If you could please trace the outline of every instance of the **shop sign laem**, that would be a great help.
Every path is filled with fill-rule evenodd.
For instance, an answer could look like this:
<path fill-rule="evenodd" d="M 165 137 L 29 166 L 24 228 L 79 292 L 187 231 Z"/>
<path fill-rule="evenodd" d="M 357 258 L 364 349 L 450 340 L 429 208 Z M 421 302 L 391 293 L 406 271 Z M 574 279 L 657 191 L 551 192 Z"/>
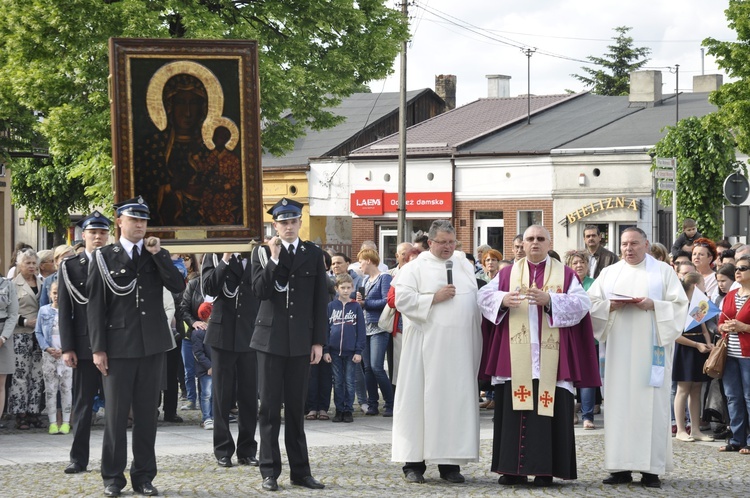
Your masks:
<path fill-rule="evenodd" d="M 398 211 L 398 194 L 379 190 L 359 190 L 352 193 L 350 197 L 350 208 L 353 214 L 360 216 L 381 216 L 385 213 Z M 452 212 L 452 192 L 412 192 L 406 194 L 406 212 Z"/>

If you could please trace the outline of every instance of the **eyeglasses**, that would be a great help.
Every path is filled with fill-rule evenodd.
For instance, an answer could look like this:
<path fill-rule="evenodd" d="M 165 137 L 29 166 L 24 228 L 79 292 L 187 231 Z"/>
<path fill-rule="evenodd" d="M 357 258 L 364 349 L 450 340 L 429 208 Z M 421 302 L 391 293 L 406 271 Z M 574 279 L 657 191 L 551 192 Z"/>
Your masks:
<path fill-rule="evenodd" d="M 526 237 L 525 240 L 527 242 L 534 242 L 535 240 L 538 242 L 543 242 L 547 239 L 544 237 L 538 237 L 529 236 L 531 237 Z"/>
<path fill-rule="evenodd" d="M 746 266 L 738 266 L 736 267 L 735 268 L 735 272 L 744 272 L 750 270 L 750 267 Z"/>
<path fill-rule="evenodd" d="M 436 244 L 441 246 L 445 246 L 456 245 L 458 241 L 454 240 L 452 240 L 438 241 L 433 239 L 429 241 L 432 242 Z"/>

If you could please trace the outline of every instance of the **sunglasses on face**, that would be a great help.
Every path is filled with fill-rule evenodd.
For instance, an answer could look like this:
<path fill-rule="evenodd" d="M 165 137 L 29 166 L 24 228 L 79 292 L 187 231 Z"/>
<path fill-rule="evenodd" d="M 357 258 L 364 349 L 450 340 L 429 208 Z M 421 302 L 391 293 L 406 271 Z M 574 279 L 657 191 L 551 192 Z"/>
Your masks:
<path fill-rule="evenodd" d="M 738 266 L 735 268 L 735 272 L 744 272 L 750 270 L 750 267 L 746 266 Z"/>
<path fill-rule="evenodd" d="M 547 239 L 544 237 L 537 237 L 529 236 L 531 237 L 526 237 L 525 240 L 527 242 L 532 242 L 536 241 L 539 242 L 543 242 Z"/>

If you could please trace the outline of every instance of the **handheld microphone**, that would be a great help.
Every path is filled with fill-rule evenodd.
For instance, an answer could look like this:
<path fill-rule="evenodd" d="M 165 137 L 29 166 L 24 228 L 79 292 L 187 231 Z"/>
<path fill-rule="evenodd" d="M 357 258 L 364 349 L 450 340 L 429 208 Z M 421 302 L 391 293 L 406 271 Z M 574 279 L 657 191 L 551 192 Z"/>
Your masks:
<path fill-rule="evenodd" d="M 447 274 L 447 281 L 449 285 L 453 285 L 453 274 L 452 276 L 453 261 L 449 260 L 445 262 L 445 263 Z"/>

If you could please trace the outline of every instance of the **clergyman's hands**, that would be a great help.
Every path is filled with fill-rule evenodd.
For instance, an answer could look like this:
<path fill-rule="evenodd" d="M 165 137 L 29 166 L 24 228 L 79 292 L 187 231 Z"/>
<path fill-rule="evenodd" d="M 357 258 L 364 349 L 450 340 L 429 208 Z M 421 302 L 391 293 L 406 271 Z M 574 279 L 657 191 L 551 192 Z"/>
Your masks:
<path fill-rule="evenodd" d="M 532 305 L 542 306 L 543 307 L 550 303 L 551 299 L 549 293 L 537 288 L 530 288 L 527 292 L 527 299 L 529 300 L 529 304 Z"/>
<path fill-rule="evenodd" d="M 451 299 L 456 296 L 456 286 L 450 284 L 443 287 L 438 291 L 434 295 L 432 303 L 435 304 Z"/>

